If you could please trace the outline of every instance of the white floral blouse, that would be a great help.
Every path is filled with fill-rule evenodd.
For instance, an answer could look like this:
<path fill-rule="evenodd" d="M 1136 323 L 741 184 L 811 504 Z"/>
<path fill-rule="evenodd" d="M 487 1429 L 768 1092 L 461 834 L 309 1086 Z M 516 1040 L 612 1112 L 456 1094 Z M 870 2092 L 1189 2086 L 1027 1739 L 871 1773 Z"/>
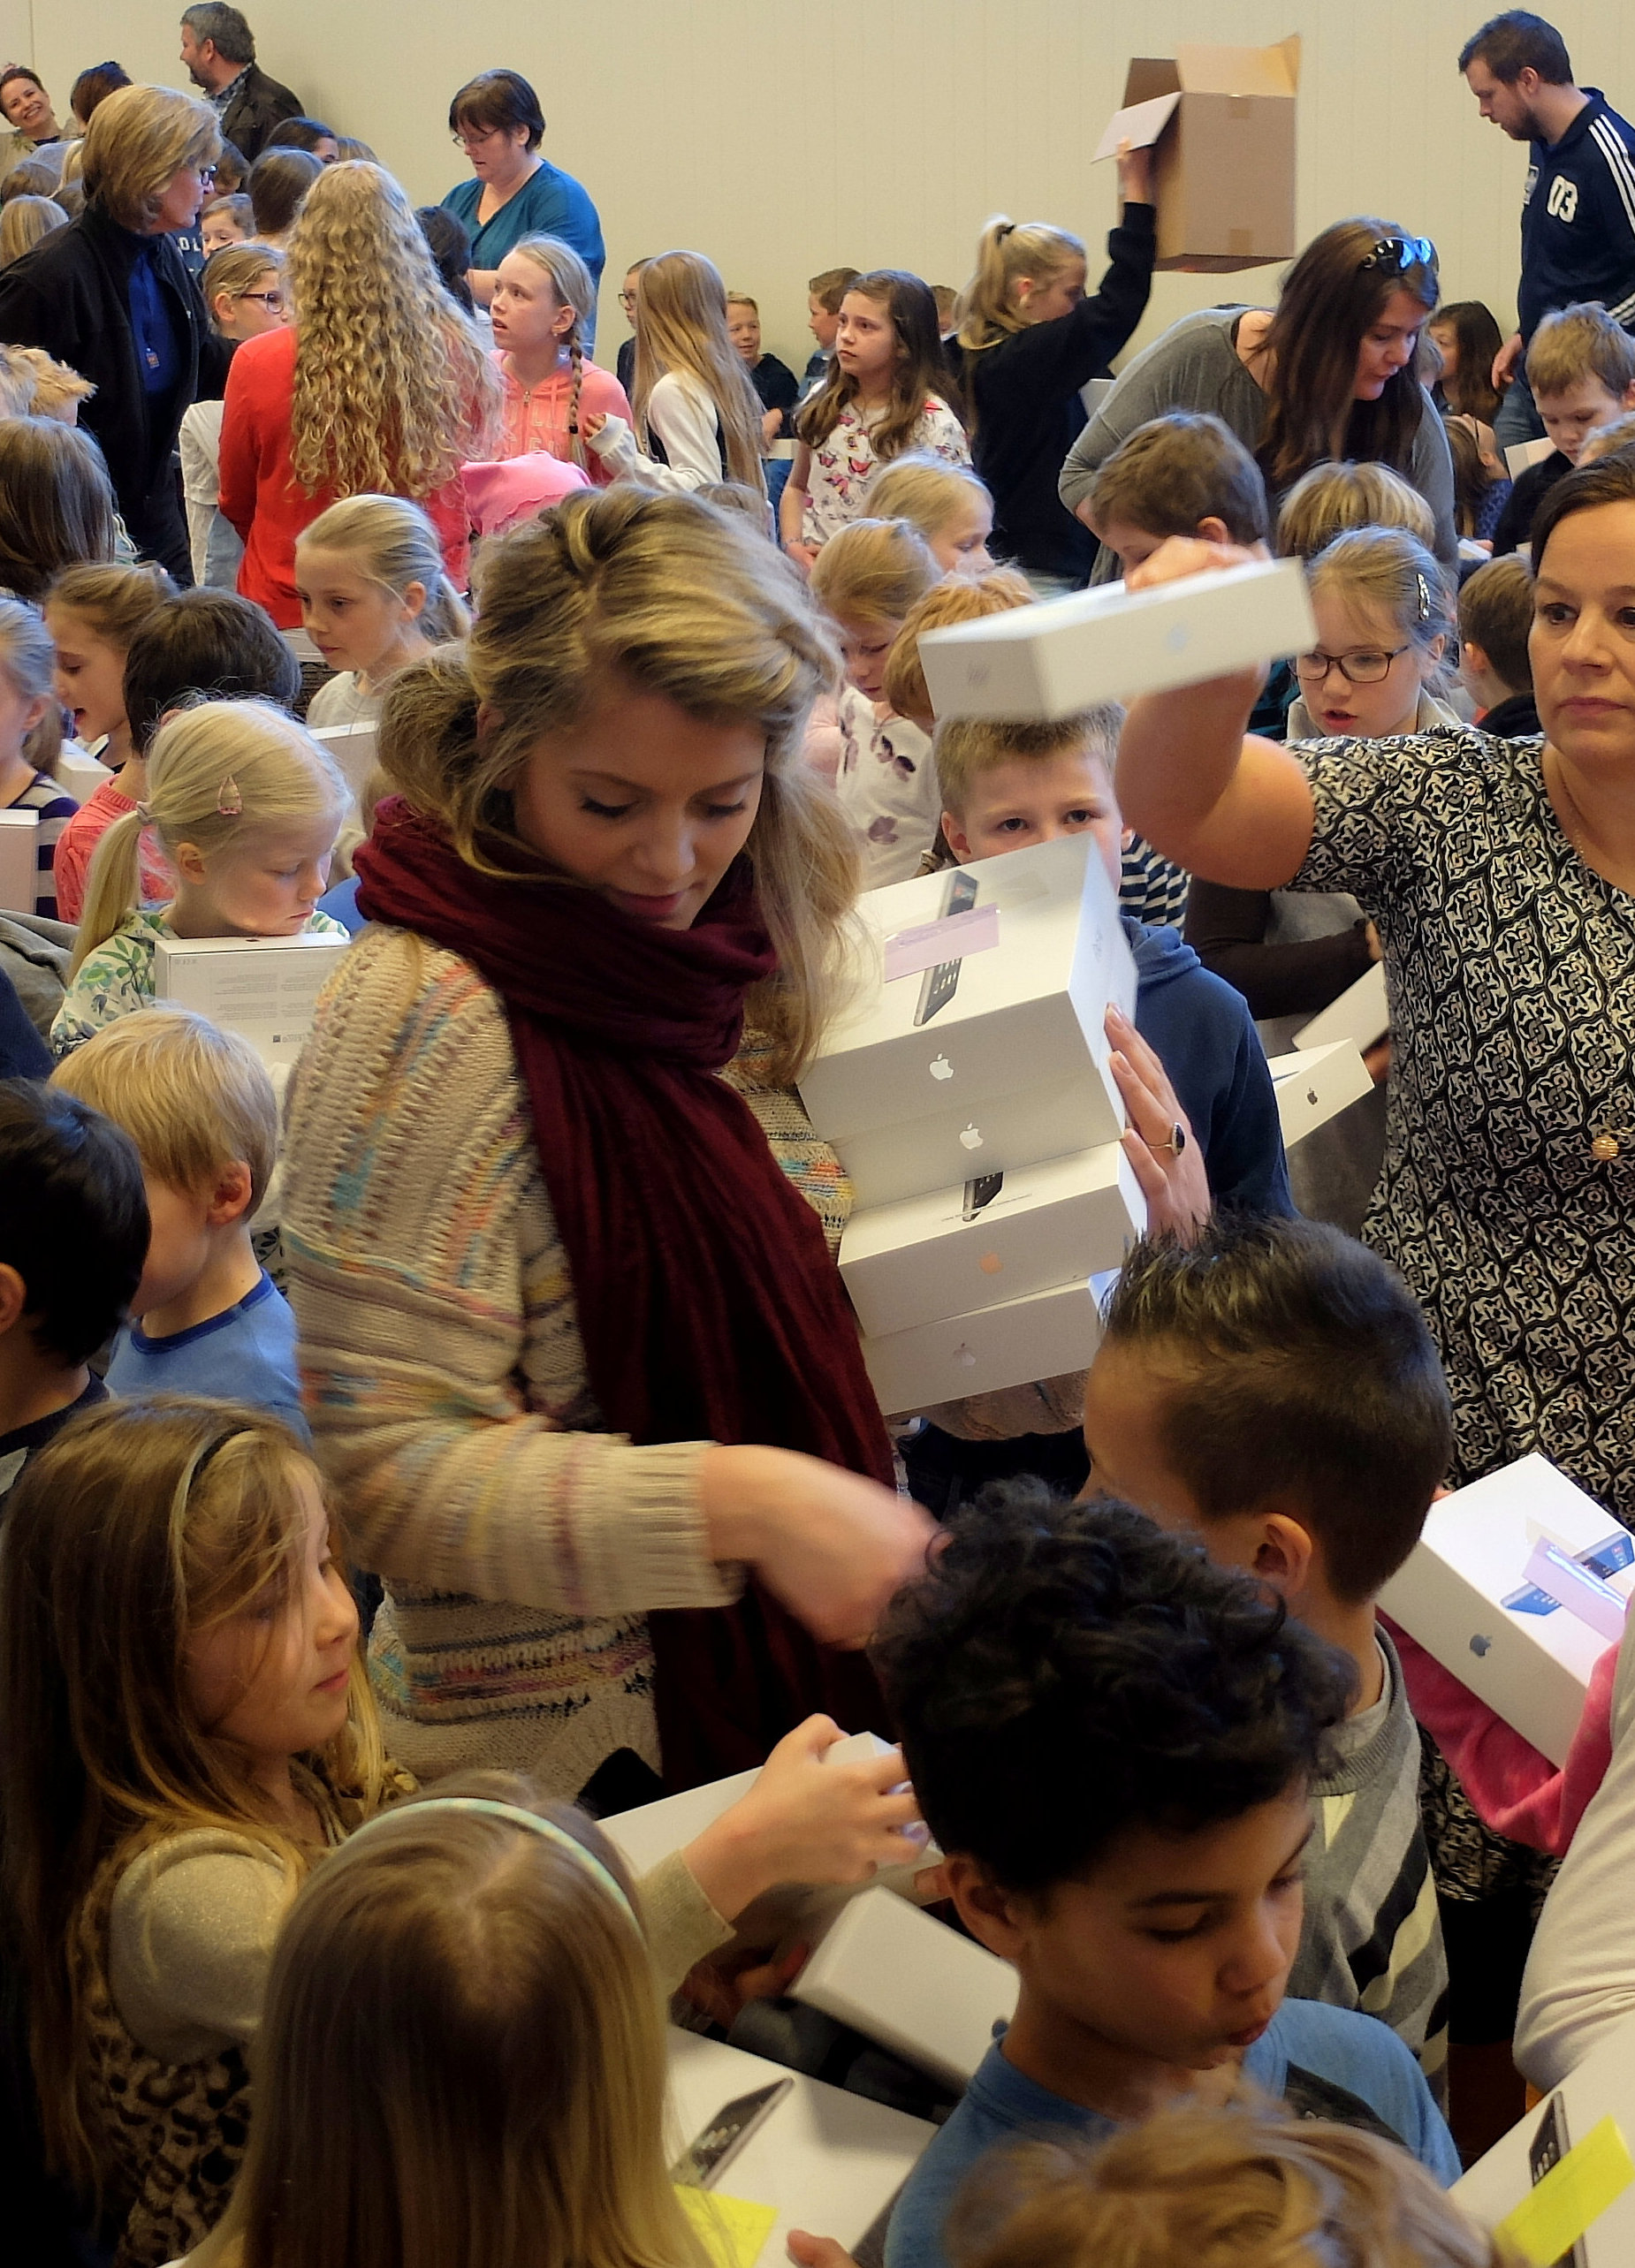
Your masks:
<path fill-rule="evenodd" d="M 808 486 L 809 504 L 802 516 L 802 542 L 818 547 L 863 511 L 863 492 L 878 465 L 870 429 L 855 405 L 847 405 L 827 438 L 811 448 Z M 970 466 L 970 453 L 964 429 L 946 401 L 933 394 L 927 396 L 924 406 L 901 453 L 924 452 L 961 466 Z"/>

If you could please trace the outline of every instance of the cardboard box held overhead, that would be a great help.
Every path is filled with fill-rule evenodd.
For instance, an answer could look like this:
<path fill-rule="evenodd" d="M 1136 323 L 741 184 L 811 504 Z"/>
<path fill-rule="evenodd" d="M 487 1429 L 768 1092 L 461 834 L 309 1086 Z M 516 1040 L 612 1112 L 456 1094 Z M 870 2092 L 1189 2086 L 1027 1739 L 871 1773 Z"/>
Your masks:
<path fill-rule="evenodd" d="M 1124 98 L 1127 108 L 1175 93 L 1181 98 L 1155 142 L 1159 269 L 1221 274 L 1291 257 L 1297 248 L 1295 223 L 1295 117 L 1301 40 L 1293 36 L 1269 47 L 1182 45 L 1172 58 L 1137 58 L 1129 64 Z"/>

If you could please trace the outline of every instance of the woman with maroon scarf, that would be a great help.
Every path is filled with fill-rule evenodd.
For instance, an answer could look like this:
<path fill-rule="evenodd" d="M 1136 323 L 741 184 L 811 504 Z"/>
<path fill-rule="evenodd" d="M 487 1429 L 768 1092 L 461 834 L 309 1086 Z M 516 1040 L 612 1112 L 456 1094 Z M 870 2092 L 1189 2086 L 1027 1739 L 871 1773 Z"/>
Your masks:
<path fill-rule="evenodd" d="M 315 1439 L 363 1561 L 385 1581 L 370 1657 L 392 1753 L 423 1779 L 473 1764 L 515 1767 L 605 1809 L 749 1766 L 813 1708 L 861 1730 L 880 1712 L 856 1648 L 924 1552 L 930 1523 L 892 1491 L 892 1456 L 833 1257 L 848 1199 L 836 1159 L 811 1132 L 792 1088 L 830 1005 L 856 872 L 839 816 L 799 755 L 807 712 L 834 664 L 794 573 L 748 528 L 691 498 L 620 489 L 575 497 L 490 553 L 468 656 L 446 649 L 395 679 L 381 723 L 381 758 L 398 788 L 358 858 L 366 929 L 323 1002 L 291 1096 L 285 1236 Z"/>

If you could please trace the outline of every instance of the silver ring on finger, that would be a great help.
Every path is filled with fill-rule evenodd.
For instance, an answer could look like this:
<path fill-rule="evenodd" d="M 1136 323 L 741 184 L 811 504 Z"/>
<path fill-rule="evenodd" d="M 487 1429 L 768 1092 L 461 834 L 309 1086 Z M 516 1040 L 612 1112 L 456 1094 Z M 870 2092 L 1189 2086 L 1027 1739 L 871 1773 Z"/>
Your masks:
<path fill-rule="evenodd" d="M 1164 1142 L 1149 1142 L 1148 1147 L 1156 1155 L 1178 1157 L 1187 1147 L 1187 1131 L 1183 1122 L 1175 1121 L 1172 1127 L 1169 1140 Z"/>

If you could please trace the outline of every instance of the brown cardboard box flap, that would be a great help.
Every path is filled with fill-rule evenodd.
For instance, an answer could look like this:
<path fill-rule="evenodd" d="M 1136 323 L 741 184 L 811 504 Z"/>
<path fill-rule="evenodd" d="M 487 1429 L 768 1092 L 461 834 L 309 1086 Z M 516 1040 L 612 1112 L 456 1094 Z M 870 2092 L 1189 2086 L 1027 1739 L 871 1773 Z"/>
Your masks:
<path fill-rule="evenodd" d="M 1300 42 L 1297 34 L 1279 44 L 1263 48 L 1184 44 L 1177 47 L 1174 67 L 1183 93 L 1243 96 L 1255 95 L 1293 97 L 1297 87 Z"/>

